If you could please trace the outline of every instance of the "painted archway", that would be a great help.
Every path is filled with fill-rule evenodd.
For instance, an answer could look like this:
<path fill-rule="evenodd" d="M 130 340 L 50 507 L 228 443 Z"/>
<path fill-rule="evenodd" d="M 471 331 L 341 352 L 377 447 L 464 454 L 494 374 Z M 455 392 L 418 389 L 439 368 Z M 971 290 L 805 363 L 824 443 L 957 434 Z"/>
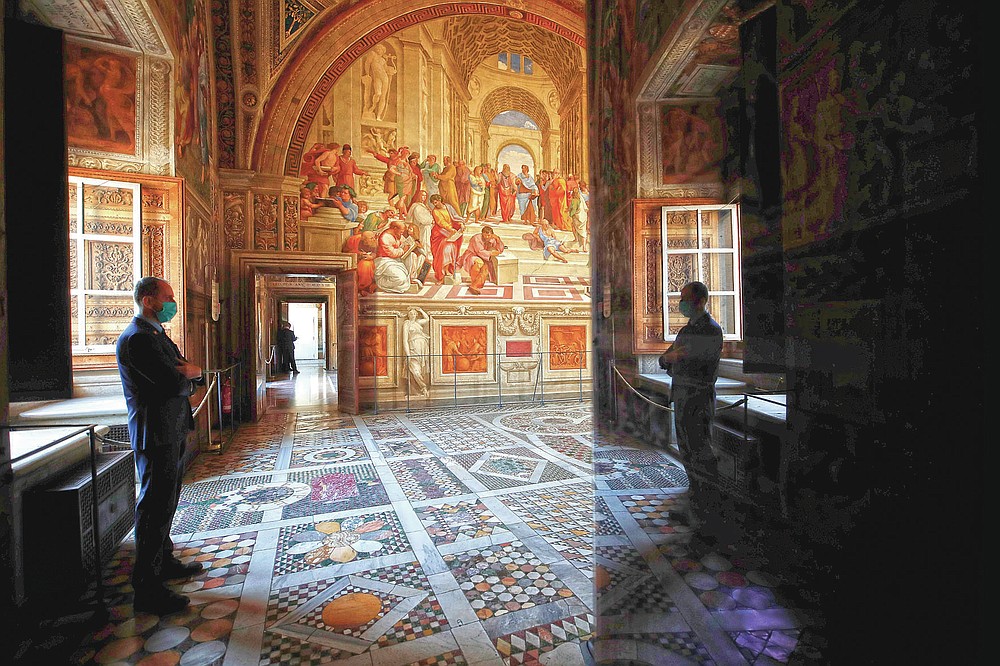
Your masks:
<path fill-rule="evenodd" d="M 289 59 L 268 98 L 254 139 L 250 168 L 259 173 L 293 175 L 297 173 L 308 131 L 323 101 L 338 78 L 371 47 L 402 29 L 426 21 L 453 16 L 482 15 L 521 21 L 553 33 L 582 49 L 586 46 L 583 15 L 561 5 L 555 0 L 538 0 L 537 6 L 543 13 L 526 12 L 503 5 L 481 2 L 443 2 L 432 0 L 416 0 L 405 3 L 405 10 L 387 17 L 384 8 L 388 3 L 373 0 L 360 3 L 345 13 L 318 18 Z M 377 3 L 379 11 L 372 11 Z"/>
<path fill-rule="evenodd" d="M 495 155 L 491 156 L 491 164 L 496 165 L 504 150 L 509 147 L 514 146 L 524 149 L 530 157 L 532 162 L 529 166 L 531 170 L 531 173 L 535 173 L 540 163 L 540 156 L 525 142 L 514 139 L 506 139 L 498 147 Z M 520 164 L 510 164 L 511 168 L 515 173 L 520 171 Z"/>

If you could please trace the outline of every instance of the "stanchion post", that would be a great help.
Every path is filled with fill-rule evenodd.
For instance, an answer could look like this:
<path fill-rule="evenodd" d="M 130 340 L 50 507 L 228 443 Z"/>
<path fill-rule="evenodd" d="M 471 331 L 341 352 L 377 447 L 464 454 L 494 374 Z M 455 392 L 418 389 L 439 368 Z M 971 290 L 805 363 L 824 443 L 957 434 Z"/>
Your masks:
<path fill-rule="evenodd" d="M 500 365 L 499 360 L 500 354 L 499 352 L 495 354 L 496 360 L 496 374 L 498 386 L 498 406 L 503 407 L 502 396 L 502 374 L 500 369 Z"/>
<path fill-rule="evenodd" d="M 541 393 L 540 398 L 540 404 L 544 406 L 544 357 L 545 352 L 539 349 L 539 369 L 540 389 Z"/>
<path fill-rule="evenodd" d="M 377 354 L 372 356 L 373 368 L 373 384 L 374 406 L 374 412 L 377 416 L 379 412 L 378 407 L 378 390 L 377 381 L 378 377 L 377 366 Z"/>
<path fill-rule="evenodd" d="M 92 522 L 93 526 L 92 533 L 94 545 L 94 567 L 97 601 L 99 607 L 104 605 L 104 587 L 101 569 L 101 545 L 100 541 L 99 506 L 96 442 L 95 426 L 91 425 L 88 429 L 90 444 L 91 482 L 92 480 L 91 497 Z"/>

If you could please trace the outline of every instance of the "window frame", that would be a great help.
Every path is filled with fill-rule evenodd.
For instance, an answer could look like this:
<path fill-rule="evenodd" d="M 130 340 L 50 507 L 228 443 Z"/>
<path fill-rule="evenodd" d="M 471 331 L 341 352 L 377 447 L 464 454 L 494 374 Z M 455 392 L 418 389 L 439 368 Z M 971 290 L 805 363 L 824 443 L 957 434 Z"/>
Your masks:
<path fill-rule="evenodd" d="M 86 345 L 86 301 L 88 295 L 112 295 L 132 297 L 132 292 L 86 289 L 87 281 L 86 241 L 91 240 L 119 243 L 125 243 L 128 237 L 88 233 L 84 232 L 85 218 L 84 186 L 88 185 L 101 186 L 110 186 L 133 191 L 132 226 L 133 284 L 142 277 L 142 213 L 141 184 L 135 182 L 71 175 L 68 179 L 69 185 L 77 187 L 75 228 L 69 226 L 69 243 L 76 246 L 77 287 L 70 287 L 70 301 L 77 304 L 77 337 L 71 340 L 71 356 L 104 355 L 115 352 L 115 344 L 97 345 Z"/>
<path fill-rule="evenodd" d="M 742 276 L 740 246 L 740 217 L 739 204 L 702 204 L 698 205 L 661 206 L 660 213 L 661 261 L 661 285 L 663 338 L 665 342 L 673 342 L 676 338 L 676 333 L 670 333 L 670 298 L 679 298 L 680 291 L 668 291 L 669 283 L 668 263 L 670 255 L 696 255 L 696 279 L 707 284 L 703 275 L 703 256 L 708 255 L 731 255 L 733 260 L 733 290 L 712 290 L 710 285 L 710 300 L 714 297 L 733 297 L 735 313 L 735 332 L 729 333 L 724 331 L 723 341 L 743 341 Z M 668 243 L 668 229 L 667 225 L 668 213 L 696 211 L 697 245 L 696 249 L 670 250 Z M 732 248 L 704 248 L 703 243 L 703 224 L 702 211 L 720 211 L 731 210 L 731 220 Z"/>

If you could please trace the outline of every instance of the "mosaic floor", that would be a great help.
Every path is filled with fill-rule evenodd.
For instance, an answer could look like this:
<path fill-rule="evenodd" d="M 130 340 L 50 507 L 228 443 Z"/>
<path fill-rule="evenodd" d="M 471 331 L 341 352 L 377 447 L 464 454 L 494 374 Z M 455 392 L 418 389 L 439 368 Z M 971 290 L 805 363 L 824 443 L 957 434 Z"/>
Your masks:
<path fill-rule="evenodd" d="M 805 663 L 815 650 L 799 637 L 810 621 L 793 589 L 755 562 L 706 549 L 688 529 L 671 523 L 665 512 L 684 500 L 686 474 L 671 458 L 620 439 L 594 450 L 589 403 L 566 403 L 529 407 L 485 406 L 351 417 L 332 411 L 333 379 L 317 368 L 303 367 L 297 378 L 269 384 L 270 409 L 259 423 L 243 426 L 222 455 L 201 454 L 188 473 L 172 533 L 181 559 L 205 563 L 205 572 L 175 586 L 193 602 L 186 612 L 161 618 L 132 612 L 129 578 L 133 547 L 127 541 L 105 571 L 111 621 L 81 641 L 72 663 L 246 666 L 250 664 L 546 664 L 562 666 L 591 663 L 590 654 L 609 664 L 742 664 Z"/>

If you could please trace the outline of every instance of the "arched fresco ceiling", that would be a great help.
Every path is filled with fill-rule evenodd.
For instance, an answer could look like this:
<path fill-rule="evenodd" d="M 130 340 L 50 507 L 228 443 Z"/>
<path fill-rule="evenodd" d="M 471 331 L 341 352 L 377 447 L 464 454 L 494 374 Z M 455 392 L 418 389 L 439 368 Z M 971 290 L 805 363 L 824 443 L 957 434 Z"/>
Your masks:
<path fill-rule="evenodd" d="M 463 16 L 448 19 L 444 29 L 444 38 L 449 45 L 463 76 L 467 80 L 471 78 L 473 72 L 484 60 L 501 52 L 513 52 L 525 55 L 541 66 L 552 80 L 560 96 L 565 97 L 569 88 L 580 75 L 582 68 L 581 49 L 566 39 L 540 27 L 506 19 Z"/>
<path fill-rule="evenodd" d="M 550 130 L 549 117 L 543 104 L 532 94 L 520 88 L 509 86 L 505 86 L 494 90 L 483 100 L 480 113 L 484 127 L 488 127 L 496 116 L 504 111 L 513 110 L 523 113 L 533 120 L 545 138 Z"/>
<path fill-rule="evenodd" d="M 486 17 L 515 23 L 518 29 L 540 36 L 545 46 L 521 49 L 546 69 L 546 61 L 558 58 L 554 40 L 565 42 L 564 51 L 576 50 L 576 59 L 580 62 L 580 49 L 585 48 L 584 20 L 578 3 L 555 0 L 536 0 L 530 4 L 519 0 L 500 2 L 442 2 L 438 0 L 380 0 L 376 2 L 360 3 L 328 20 L 326 13 L 313 19 L 290 56 L 283 62 L 282 71 L 268 95 L 254 139 L 250 168 L 261 173 L 294 175 L 297 171 L 308 131 L 324 99 L 340 76 L 360 57 L 374 45 L 402 29 L 427 21 L 455 17 L 475 17 L 478 22 Z M 474 61 L 477 66 L 488 53 Z"/>

